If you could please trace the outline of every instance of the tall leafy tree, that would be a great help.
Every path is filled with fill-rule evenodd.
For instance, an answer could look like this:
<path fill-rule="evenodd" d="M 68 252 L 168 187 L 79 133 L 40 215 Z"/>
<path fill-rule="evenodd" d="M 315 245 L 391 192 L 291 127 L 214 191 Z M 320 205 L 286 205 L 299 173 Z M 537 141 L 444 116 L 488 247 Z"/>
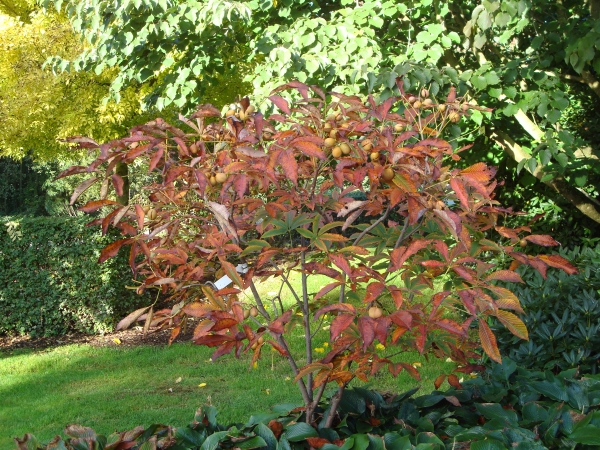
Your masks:
<path fill-rule="evenodd" d="M 600 95 L 596 73 L 600 68 L 595 48 L 600 41 L 599 0 L 454 0 L 447 2 L 415 0 L 405 2 L 366 0 L 311 1 L 307 0 L 197 1 L 161 0 L 90 0 L 63 3 L 73 26 L 86 39 L 86 49 L 73 59 L 53 58 L 55 69 L 95 70 L 98 74 L 112 67 L 117 71 L 111 85 L 111 97 L 118 100 L 129 85 L 154 80 L 153 91 L 145 99 L 146 105 L 161 108 L 172 104 L 186 111 L 200 100 L 204 88 L 211 85 L 217 75 L 239 67 L 238 62 L 249 62 L 254 71 L 250 76 L 256 97 L 264 99 L 273 87 L 291 79 L 348 92 L 378 91 L 384 96 L 392 95 L 396 76 L 406 77 L 406 82 L 427 85 L 434 96 L 454 85 L 495 110 L 489 117 L 477 112 L 471 116 L 471 133 L 479 133 L 526 171 L 564 197 L 589 218 L 600 223 L 600 208 L 594 198 L 599 167 L 594 150 L 563 117 L 570 106 L 569 85 L 578 84 L 592 95 Z M 54 4 L 61 9 L 63 0 L 56 0 Z"/>

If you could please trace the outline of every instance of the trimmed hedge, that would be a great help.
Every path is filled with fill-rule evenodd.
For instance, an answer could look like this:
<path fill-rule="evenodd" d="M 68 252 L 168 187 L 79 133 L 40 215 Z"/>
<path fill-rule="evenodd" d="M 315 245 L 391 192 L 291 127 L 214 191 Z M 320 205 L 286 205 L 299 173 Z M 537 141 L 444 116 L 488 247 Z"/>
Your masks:
<path fill-rule="evenodd" d="M 118 319 L 134 309 L 149 302 L 148 296 L 139 296 L 124 286 L 132 284 L 132 273 L 128 266 L 126 251 L 102 264 L 97 263 L 101 249 L 113 240 L 115 236 L 102 236 L 98 227 L 85 227 L 90 218 L 54 217 L 5 217 L 0 220 L 0 334 L 29 334 L 33 336 L 59 335 L 74 332 L 99 333 L 111 330 Z"/>

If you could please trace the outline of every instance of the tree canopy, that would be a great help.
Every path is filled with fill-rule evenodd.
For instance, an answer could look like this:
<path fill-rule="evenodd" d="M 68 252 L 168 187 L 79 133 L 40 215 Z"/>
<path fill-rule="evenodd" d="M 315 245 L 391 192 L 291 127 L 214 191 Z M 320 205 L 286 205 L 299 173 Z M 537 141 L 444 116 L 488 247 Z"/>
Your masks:
<path fill-rule="evenodd" d="M 144 104 L 162 108 L 172 104 L 183 110 L 191 110 L 218 75 L 250 67 L 255 98 L 264 99 L 274 86 L 293 79 L 350 92 L 378 92 L 383 96 L 392 95 L 396 76 L 405 77 L 405 82 L 427 85 L 434 96 L 455 84 L 461 94 L 468 92 L 481 103 L 495 110 L 489 118 L 477 112 L 471 116 L 471 133 L 482 133 L 497 149 L 518 163 L 517 170 L 524 169 L 567 199 L 588 217 L 600 223 L 600 209 L 594 200 L 599 162 L 590 143 L 584 141 L 565 113 L 571 109 L 570 90 L 576 84 L 592 95 L 600 95 L 596 72 L 600 67 L 595 48 L 600 41 L 599 0 L 522 0 L 484 1 L 454 0 L 442 3 L 427 0 L 404 2 L 366 0 L 358 3 L 349 0 L 331 1 L 284 0 L 235 2 L 222 0 L 192 1 L 91 0 L 86 2 L 57 0 L 53 5 L 66 12 L 74 29 L 85 37 L 85 49 L 74 59 L 53 58 L 55 69 L 93 70 L 100 74 L 111 68 L 116 71 L 111 84 L 111 96 L 118 100 L 128 86 L 151 81 L 153 87 Z"/>

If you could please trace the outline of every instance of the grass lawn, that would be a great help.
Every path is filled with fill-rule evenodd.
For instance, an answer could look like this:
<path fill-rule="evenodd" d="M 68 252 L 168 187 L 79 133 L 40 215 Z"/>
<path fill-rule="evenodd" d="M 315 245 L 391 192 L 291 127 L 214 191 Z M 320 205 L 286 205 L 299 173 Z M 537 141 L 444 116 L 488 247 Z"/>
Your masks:
<path fill-rule="evenodd" d="M 170 347 L 94 347 L 87 345 L 72 345 L 45 350 L 40 352 L 24 351 L 0 355 L 0 449 L 15 449 L 12 438 L 30 431 L 40 439 L 47 440 L 60 433 L 66 424 L 77 423 L 92 427 L 98 432 L 106 434 L 152 423 L 165 423 L 181 427 L 192 421 L 195 410 L 202 404 L 210 403 L 218 408 L 220 423 L 244 422 L 254 413 L 266 411 L 273 405 L 301 401 L 298 390 L 289 378 L 290 374 L 287 361 L 274 353 L 265 355 L 256 369 L 249 370 L 249 358 L 236 359 L 227 355 L 213 363 L 209 359 L 212 350 L 190 344 L 175 344 Z M 442 370 L 449 370 L 452 365 L 439 361 L 427 362 L 417 354 L 407 354 L 404 359 L 411 362 L 422 362 L 423 388 L 431 391 L 433 378 Z M 419 384 L 404 372 L 395 379 L 386 374 L 375 377 L 372 386 L 381 390 L 403 391 Z M 299 335 L 294 343 L 295 348 L 303 341 Z"/>
<path fill-rule="evenodd" d="M 99 347 L 77 344 L 39 351 L 23 350 L 0 354 L 0 450 L 16 448 L 11 438 L 30 432 L 44 442 L 61 433 L 66 424 L 75 423 L 88 426 L 103 434 L 130 429 L 138 425 L 147 426 L 158 422 L 182 427 L 192 421 L 196 409 L 204 403 L 217 406 L 219 423 L 246 422 L 253 413 L 267 412 L 276 403 L 301 403 L 300 394 L 290 378 L 291 374 L 287 361 L 267 346 L 256 369 L 249 369 L 250 354 L 238 359 L 228 354 L 214 363 L 209 359 L 213 349 L 188 344 L 176 343 L 171 346 Z M 433 359 L 428 362 L 415 352 L 395 357 L 399 361 L 421 364 L 422 390 L 429 393 L 433 388 L 433 381 L 438 374 L 452 370 L 453 364 Z M 381 390 L 402 392 L 420 384 L 403 371 L 396 379 L 387 373 L 375 376 L 369 386 Z M 275 280 L 267 280 L 257 285 L 262 298 L 270 299 L 278 295 L 280 283 Z M 296 327 L 289 341 L 293 354 L 304 354 L 303 329 Z M 309 277 L 309 292 L 314 293 L 331 280 L 324 277 Z M 326 325 L 315 337 L 314 347 L 328 345 L 329 335 Z M 292 299 L 286 287 L 281 293 L 281 298 Z M 297 287 L 300 275 L 293 275 L 290 281 Z M 333 290 L 329 295 L 338 296 Z M 300 358 L 299 365 L 306 363 Z"/>

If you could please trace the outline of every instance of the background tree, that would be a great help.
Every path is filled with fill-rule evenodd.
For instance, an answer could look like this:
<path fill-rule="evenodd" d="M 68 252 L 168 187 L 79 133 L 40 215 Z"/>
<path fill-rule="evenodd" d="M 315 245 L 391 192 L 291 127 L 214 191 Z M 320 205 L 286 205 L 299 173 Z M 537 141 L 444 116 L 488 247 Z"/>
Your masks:
<path fill-rule="evenodd" d="M 119 68 L 111 84 L 111 96 L 117 100 L 127 85 L 156 79 L 151 95 L 145 98 L 146 105 L 156 105 L 159 109 L 172 104 L 187 111 L 200 100 L 204 88 L 212 83 L 215 75 L 240 66 L 238 62 L 249 61 L 254 71 L 249 76 L 257 99 L 264 99 L 273 87 L 292 78 L 349 93 L 377 91 L 385 97 L 393 93 L 395 76 L 405 76 L 408 83 L 431 84 L 431 93 L 446 92 L 450 83 L 458 86 L 460 94 L 468 91 L 482 103 L 495 109 L 492 115 L 473 114 L 471 136 L 482 135 L 479 154 L 491 152 L 496 160 L 508 158 L 515 162 L 514 175 L 524 170 L 566 199 L 591 221 L 600 222 L 598 204 L 594 199 L 599 171 L 594 146 L 563 113 L 572 108 L 570 86 L 574 84 L 597 96 L 595 46 L 599 30 L 597 1 L 506 0 L 478 2 L 455 0 L 441 4 L 427 0 L 418 0 L 402 3 L 367 0 L 358 4 L 349 0 L 321 2 L 299 0 L 236 2 L 213 0 L 203 3 L 163 0 L 155 2 L 94 0 L 86 3 L 70 2 L 65 5 L 73 27 L 86 38 L 87 49 L 71 61 L 54 58 L 55 68 L 104 71 L 107 67 Z M 223 55 L 236 55 L 233 61 Z"/>

